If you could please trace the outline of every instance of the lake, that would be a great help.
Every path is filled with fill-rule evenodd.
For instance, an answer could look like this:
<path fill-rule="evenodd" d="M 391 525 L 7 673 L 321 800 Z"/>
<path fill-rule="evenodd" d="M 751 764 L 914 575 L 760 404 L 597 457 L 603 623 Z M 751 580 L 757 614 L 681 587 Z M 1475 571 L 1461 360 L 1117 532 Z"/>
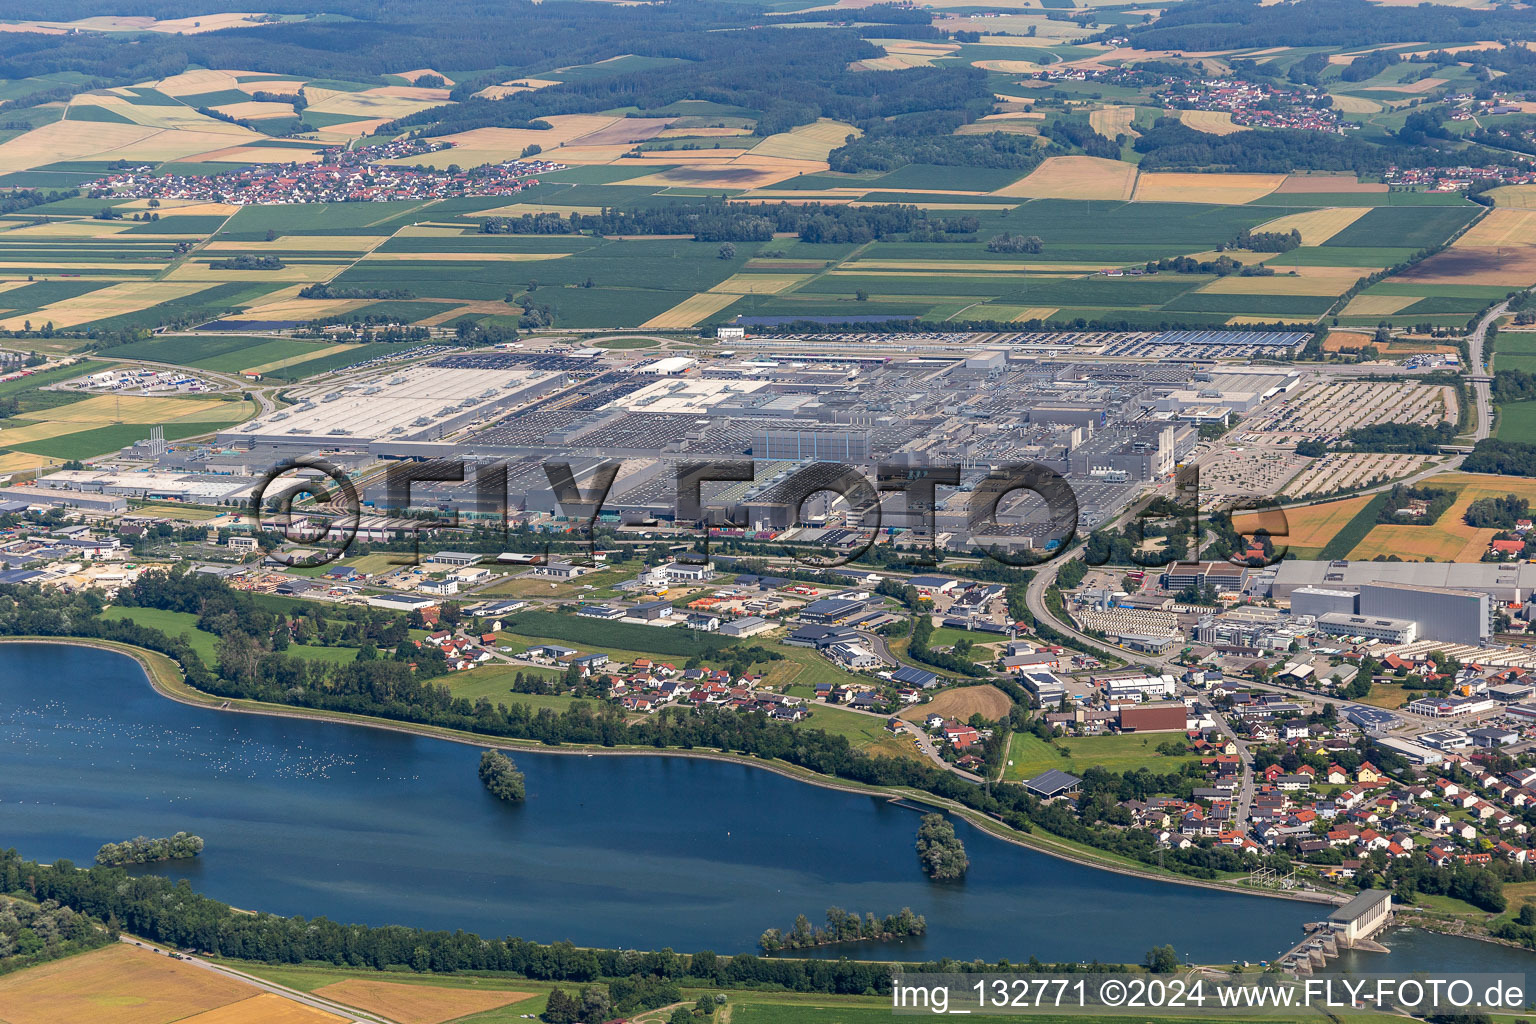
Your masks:
<path fill-rule="evenodd" d="M 112 652 L 57 644 L 0 645 L 0 843 L 35 859 L 90 862 L 101 843 L 188 830 L 207 840 L 200 859 L 152 868 L 238 907 L 372 924 L 395 923 L 595 946 L 745 952 L 769 926 L 787 929 L 801 912 L 818 924 L 827 906 L 883 915 L 907 906 L 928 918 L 927 936 L 887 945 L 864 944 L 836 949 L 867 957 L 1139 961 L 1150 946 L 1171 942 L 1185 958 L 1203 962 L 1268 959 L 1298 940 L 1303 922 L 1321 917 L 1322 906 L 1161 883 L 1097 870 L 1001 841 L 957 819 L 972 864 L 963 883 L 934 885 L 921 873 L 912 847 L 920 812 L 879 799 L 812 786 L 751 766 L 681 757 L 515 753 L 527 780 L 528 802 L 509 806 L 487 795 L 477 777 L 478 750 L 473 746 L 352 725 L 225 713 L 178 704 L 154 693 L 136 661 Z M 1408 958 L 1392 955 L 1360 970 L 1399 970 Z M 1437 937 L 1423 936 L 1416 958 L 1435 956 Z"/>

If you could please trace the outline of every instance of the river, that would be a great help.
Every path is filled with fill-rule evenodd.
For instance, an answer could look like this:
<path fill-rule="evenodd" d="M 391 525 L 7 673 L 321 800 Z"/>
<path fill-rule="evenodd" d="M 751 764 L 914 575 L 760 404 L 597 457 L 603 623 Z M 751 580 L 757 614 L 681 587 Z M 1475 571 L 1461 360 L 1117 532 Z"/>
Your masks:
<path fill-rule="evenodd" d="M 1150 946 L 1171 942 L 1183 957 L 1200 962 L 1268 959 L 1298 939 L 1302 922 L 1320 917 L 1321 906 L 1163 883 L 1101 871 L 1010 844 L 956 820 L 973 864 L 961 884 L 933 884 L 920 873 L 912 846 L 919 813 L 881 799 L 812 786 L 751 766 L 681 757 L 515 753 L 529 788 L 526 805 L 505 805 L 486 794 L 476 776 L 476 748 L 426 737 L 319 721 L 230 714 L 180 704 L 156 695 L 132 658 L 74 645 L 0 645 L 0 843 L 40 860 L 67 858 L 85 865 L 102 842 L 191 830 L 208 843 L 200 859 L 152 868 L 239 907 L 373 924 L 396 923 L 600 946 L 751 952 L 765 927 L 788 928 L 799 912 L 818 922 L 828 906 L 884 915 L 908 906 L 928 919 L 928 935 L 894 944 L 844 947 L 850 954 L 872 957 L 1139 961 Z M 1453 948 L 1536 963 L 1520 951 L 1414 933 L 1415 955 L 1372 958 L 1357 969 L 1406 970 Z"/>

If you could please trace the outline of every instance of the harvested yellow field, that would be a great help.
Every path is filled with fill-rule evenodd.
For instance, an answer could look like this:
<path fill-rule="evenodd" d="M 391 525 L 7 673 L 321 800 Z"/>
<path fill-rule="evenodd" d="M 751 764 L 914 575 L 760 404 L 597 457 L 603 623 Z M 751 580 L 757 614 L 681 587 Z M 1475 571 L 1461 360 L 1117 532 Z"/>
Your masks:
<path fill-rule="evenodd" d="M 347 1018 L 293 1001 L 272 993 L 261 993 L 239 1002 L 184 1018 L 175 1024 L 349 1024 Z"/>
<path fill-rule="evenodd" d="M 22 238 L 110 238 L 134 226 L 133 221 L 98 221 L 93 219 L 88 220 L 70 221 L 54 221 L 34 224 L 7 230 L 0 237 L 8 241 L 13 241 Z"/>
<path fill-rule="evenodd" d="M 812 124 L 799 126 L 786 133 L 769 136 L 750 151 L 754 156 L 806 160 L 824 161 L 830 151 L 844 145 L 848 137 L 862 134 L 859 129 L 845 123 L 824 119 L 820 119 Z"/>
<path fill-rule="evenodd" d="M 15 448 L 27 444 L 79 431 L 87 428 L 75 423 L 59 422 L 44 422 L 18 427 L 7 426 L 0 429 L 0 446 Z"/>
<path fill-rule="evenodd" d="M 0 329 L 20 330 L 28 319 L 37 326 L 52 321 L 56 328 L 70 327 L 97 320 L 139 311 L 164 302 L 194 294 L 209 287 L 209 283 L 134 280 L 117 283 L 77 297 L 58 301 L 29 314 L 13 316 L 0 321 Z"/>
<path fill-rule="evenodd" d="M 1162 202 L 1205 203 L 1224 205 L 1240 205 L 1263 197 L 1276 190 L 1285 180 L 1286 175 L 1274 174 L 1150 172 L 1140 175 L 1133 199 L 1139 202 Z"/>
<path fill-rule="evenodd" d="M 662 131 L 657 138 L 700 138 L 737 137 L 751 134 L 751 129 L 744 127 L 699 127 L 695 128 L 669 128 Z"/>
<path fill-rule="evenodd" d="M 1102 269 L 1102 264 L 1033 264 L 1025 262 L 997 261 L 886 260 L 876 259 L 872 260 L 860 260 L 842 265 L 831 273 L 863 273 L 870 270 L 885 271 L 939 271 L 960 272 L 971 271 L 993 273 L 1022 272 L 1042 266 L 1064 270 L 1078 270 L 1091 271 Z"/>
<path fill-rule="evenodd" d="M 276 270 L 239 270 L 215 269 L 202 262 L 188 262 L 177 267 L 165 275 L 163 283 L 203 282 L 203 287 L 213 283 L 225 283 L 243 281 L 254 281 L 286 283 L 291 282 L 315 283 L 328 280 L 345 268 L 339 264 L 302 264 L 292 263 Z"/>
<path fill-rule="evenodd" d="M 1498 206 L 1516 209 L 1536 210 L 1536 185 L 1504 186 L 1490 190 L 1487 194 L 1492 197 Z"/>
<path fill-rule="evenodd" d="M 1129 200 L 1136 188 L 1137 174 L 1135 166 L 1124 162 L 1089 156 L 1060 156 L 1048 158 L 1030 174 L 1011 184 L 995 191 L 993 195 L 1035 198 Z"/>
<path fill-rule="evenodd" d="M 1044 66 L 1034 62 L 1025 60 L 999 59 L 988 59 L 971 61 L 972 66 L 985 70 L 998 72 L 1006 74 L 1028 74 L 1032 75 L 1044 69 Z"/>
<path fill-rule="evenodd" d="M 1306 325 L 1315 322 L 1316 317 L 1295 316 L 1268 314 L 1256 314 L 1252 315 L 1240 315 L 1232 316 L 1225 322 L 1225 326 L 1235 327 L 1266 324 L 1279 322 L 1287 324 Z"/>
<path fill-rule="evenodd" d="M 350 141 L 374 133 L 385 124 L 389 123 L 388 119 L 379 118 L 348 121 L 325 127 L 315 133 L 316 141 L 333 145 L 344 144 Z"/>
<path fill-rule="evenodd" d="M 1139 135 L 1132 125 L 1137 110 L 1134 106 L 1120 105 L 1109 105 L 1095 110 L 1089 115 L 1090 125 L 1098 133 L 1113 140 L 1118 135 Z"/>
<path fill-rule="evenodd" d="M 1420 301 L 1421 297 L 1415 296 L 1380 295 L 1362 295 L 1354 296 L 1340 313 L 1346 316 L 1369 315 L 1391 315 Z"/>
<path fill-rule="evenodd" d="M 233 117 L 249 120 L 258 120 L 293 116 L 295 110 L 291 105 L 279 102 L 253 101 L 225 104 L 212 108 L 218 112 Z"/>
<path fill-rule="evenodd" d="M 49 423 L 60 422 L 72 424 L 81 429 L 115 423 L 153 423 L 173 419 L 195 418 L 211 410 L 232 404 L 215 399 L 201 399 L 105 394 L 49 409 L 21 414 L 16 418 Z"/>
<path fill-rule="evenodd" d="M 1536 246 L 1536 209 L 1495 208 L 1488 213 L 1453 243 L 1454 247 L 1482 248 L 1512 246 Z"/>
<path fill-rule="evenodd" d="M 1271 276 L 1242 277 L 1236 274 L 1221 277 L 1196 290 L 1201 293 L 1214 294 L 1275 295 L 1286 296 L 1337 296 L 1350 288 L 1362 276 L 1369 273 L 1358 268 L 1303 268 L 1330 271 L 1335 273 L 1290 276 L 1287 272 Z"/>
<path fill-rule="evenodd" d="M 284 148 L 254 144 L 248 145 L 224 146 L 196 154 L 198 161 L 220 163 L 312 163 L 321 160 L 321 149 Z"/>
<path fill-rule="evenodd" d="M 710 292 L 738 295 L 753 294 L 778 294 L 788 290 L 810 279 L 812 275 L 806 274 L 738 273 L 710 288 Z"/>
<path fill-rule="evenodd" d="M 1380 112 L 1383 108 L 1379 102 L 1362 97 L 1340 94 L 1333 94 L 1334 109 L 1347 114 L 1368 114 Z"/>
<path fill-rule="evenodd" d="M 111 947 L 41 965 L 0 978 L 0 1002 L 7 1024 L 79 1024 L 109 1021 L 113 1024 L 164 1024 L 248 998 L 255 989 L 227 977 L 125 944 L 114 943 Z"/>
<path fill-rule="evenodd" d="M 690 187 L 750 189 L 769 186 L 803 174 L 825 171 L 828 167 L 825 161 L 802 160 L 759 156 L 753 150 L 733 160 L 686 164 L 625 181 L 625 185 L 652 185 Z"/>
<path fill-rule="evenodd" d="M 155 128 L 199 131 L 230 136 L 231 141 L 241 141 L 263 137 L 245 128 L 201 114 L 191 107 L 183 104 L 167 105 L 152 105 L 131 103 L 126 97 L 116 95 L 88 94 L 75 98 L 71 105 L 71 110 L 77 107 L 102 107 L 137 124 Z M 279 104 L 287 114 L 292 115 L 291 107 Z"/>
<path fill-rule="evenodd" d="M 1187 127 L 1204 133 L 1222 136 L 1233 134 L 1246 130 L 1244 127 L 1234 124 L 1230 111 L 1180 110 L 1178 116 Z"/>
<path fill-rule="evenodd" d="M 297 80 L 263 79 L 256 81 L 237 83 L 232 87 L 248 94 L 253 94 L 259 92 L 282 95 L 297 95 L 305 83 Z"/>
<path fill-rule="evenodd" d="M 235 134 L 213 130 L 157 130 L 150 135 L 103 154 L 103 158 L 135 160 L 146 162 L 160 162 L 195 157 L 217 150 L 227 150 L 233 145 L 246 139 L 255 140 L 265 138 L 255 133 Z M 258 150 L 258 154 L 247 158 L 247 162 L 280 162 L 303 159 L 301 150 L 238 146 L 242 149 Z M 279 161 L 275 154 L 280 152 L 288 155 L 284 161 Z"/>
<path fill-rule="evenodd" d="M 885 50 L 885 56 L 853 62 L 849 66 L 851 70 L 900 70 L 912 67 L 931 66 L 935 59 L 951 54 L 959 50 L 959 44 L 916 40 L 871 38 L 871 43 Z"/>
<path fill-rule="evenodd" d="M 195 69 L 150 83 L 155 90 L 169 96 L 176 97 L 201 94 L 237 88 L 236 75 L 227 71 L 208 69 Z"/>
<path fill-rule="evenodd" d="M 1290 174 L 1276 191 L 1277 194 L 1354 193 L 1368 193 L 1387 192 L 1390 188 L 1384 183 L 1361 183 L 1354 174 Z"/>
<path fill-rule="evenodd" d="M 1016 110 L 984 115 L 979 121 L 991 126 L 1000 121 L 1044 121 L 1044 116 L 1043 112 Z M 1120 108 L 1123 109 L 1132 110 L 1135 108 Z M 1094 113 L 1102 113 L 1098 111 Z"/>
<path fill-rule="evenodd" d="M 432 75 L 442 79 L 450 88 L 456 84 L 455 80 L 444 74 L 432 68 L 420 68 L 407 71 L 395 72 L 396 76 L 406 79 L 415 85 L 418 79 L 427 75 Z"/>
<path fill-rule="evenodd" d="M 1370 207 L 1340 207 L 1313 210 L 1287 215 L 1254 228 L 1254 232 L 1286 233 L 1295 230 L 1300 232 L 1303 246 L 1321 245 L 1369 212 Z"/>
<path fill-rule="evenodd" d="M 52 162 L 87 159 L 114 153 L 123 147 L 157 134 L 157 130 L 142 125 L 105 122 L 59 121 L 39 127 L 0 144 L 0 172 L 20 171 Z"/>
<path fill-rule="evenodd" d="M 374 300 L 362 299 L 312 299 L 290 298 L 271 301 L 276 292 L 255 303 L 244 312 L 248 318 L 258 320 L 283 320 L 304 321 L 347 313 L 368 304 Z"/>
<path fill-rule="evenodd" d="M 495 1009 L 532 998 L 532 993 L 509 991 L 479 990 L 356 979 L 350 979 L 315 989 L 316 995 L 387 1017 L 402 1024 L 435 1024 Z"/>
<path fill-rule="evenodd" d="M 1022 322 L 1032 320 L 1047 320 L 1058 311 L 1056 307 L 1018 307 L 1009 319 L 1015 322 Z"/>
<path fill-rule="evenodd" d="M 920 707 L 914 706 L 900 713 L 899 717 L 909 721 L 920 721 L 929 714 L 938 714 L 966 721 L 974 714 L 979 713 L 991 720 L 1007 715 L 1012 702 L 1007 695 L 992 685 L 984 684 L 947 690 Z"/>
<path fill-rule="evenodd" d="M 440 88 L 405 86 L 386 86 L 369 90 L 357 95 L 363 95 L 428 102 L 436 104 L 449 102 L 450 89 Z"/>
<path fill-rule="evenodd" d="M 368 252 L 388 240 L 388 236 L 370 235 L 357 236 L 347 235 L 283 235 L 270 242 L 260 240 L 231 242 L 227 241 L 211 241 L 199 250 L 205 252 L 292 252 L 299 253 L 316 251 L 327 252 Z M 439 254 L 431 254 L 434 259 Z"/>
<path fill-rule="evenodd" d="M 384 162 L 410 166 L 421 164 L 442 168 L 454 163 L 466 167 L 518 158 L 528 145 L 537 144 L 542 148 L 545 158 L 566 162 L 573 162 L 565 152 L 556 154 L 552 151 L 570 141 L 595 132 L 619 120 L 611 115 L 578 114 L 574 115 L 553 115 L 540 119 L 552 124 L 549 130 L 497 128 L 480 128 L 441 137 L 452 144 L 454 148 Z M 627 151 L 630 146 L 620 146 L 615 156 Z M 612 156 L 597 162 L 609 162 Z"/>
<path fill-rule="evenodd" d="M 330 93 L 317 102 L 311 102 L 306 110 L 314 112 L 368 118 L 399 118 L 447 102 L 447 93 L 443 90 L 421 90 L 405 87 L 382 87 L 359 92 L 344 92 L 313 89 L 313 93 Z M 312 95 L 311 90 L 306 89 L 306 95 Z"/>
<path fill-rule="evenodd" d="M 0 474 L 11 475 L 33 472 L 48 468 L 54 464 L 54 460 L 47 457 L 21 452 L 7 452 L 0 455 Z"/>
<path fill-rule="evenodd" d="M 1477 529 L 1466 526 L 1455 506 L 1434 525 L 1408 525 L 1378 524 L 1346 557 L 1356 560 L 1371 560 L 1378 556 L 1394 555 L 1406 561 L 1479 561 L 1497 530 L 1491 529 Z"/>
<path fill-rule="evenodd" d="M 640 327 L 661 330 L 687 328 L 733 304 L 741 297 L 736 294 L 711 291 L 695 294 L 668 310 L 651 318 Z"/>
<path fill-rule="evenodd" d="M 320 355 L 336 355 L 360 347 L 356 344 L 337 344 L 326 347 L 323 351 L 318 349 L 281 359 L 245 368 L 240 372 L 263 374 L 313 359 Z M 354 303 L 353 308 L 366 304 L 367 300 L 348 300 Z"/>
<path fill-rule="evenodd" d="M 392 252 L 390 253 L 373 253 L 363 257 L 366 262 L 421 262 L 426 261 L 435 263 L 450 262 L 527 262 L 540 261 L 565 255 L 556 253 L 476 252 L 456 252 L 402 253 Z M 530 212 L 526 207 L 522 212 Z"/>
<path fill-rule="evenodd" d="M 1359 496 L 1305 507 L 1283 510 L 1285 534 L 1281 535 L 1275 512 L 1240 514 L 1233 514 L 1233 525 L 1240 533 L 1250 536 L 1261 527 L 1268 529 L 1275 538 L 1276 547 L 1285 547 L 1300 553 L 1313 553 L 1321 548 L 1371 500 L 1371 496 Z"/>
<path fill-rule="evenodd" d="M 1478 498 L 1501 497 L 1511 494 L 1536 502 L 1536 480 L 1529 478 L 1459 473 L 1435 475 L 1423 481 L 1421 486 L 1457 490 L 1456 500 L 1435 524 L 1421 526 L 1377 525 L 1348 556 L 1352 559 L 1373 558 L 1378 554 L 1395 554 L 1402 559 L 1474 562 L 1479 561 L 1496 531 L 1491 528 L 1474 528 L 1467 525 L 1464 518 L 1468 506 Z"/>
<path fill-rule="evenodd" d="M 475 93 L 476 97 L 488 99 L 501 99 L 517 93 L 536 90 L 561 83 L 554 80 L 524 78 L 486 87 Z"/>
<path fill-rule="evenodd" d="M 998 133 L 1036 136 L 1041 146 L 1047 144 L 1044 139 L 1039 138 L 1039 126 L 1032 121 L 1019 119 L 989 120 L 983 119 L 976 122 L 960 125 L 952 133 L 959 136 Z"/>
<path fill-rule="evenodd" d="M 1427 93 L 1447 83 L 1446 79 L 1430 77 L 1414 82 L 1388 85 L 1364 87 L 1361 91 L 1376 91 L 1418 94 Z"/>

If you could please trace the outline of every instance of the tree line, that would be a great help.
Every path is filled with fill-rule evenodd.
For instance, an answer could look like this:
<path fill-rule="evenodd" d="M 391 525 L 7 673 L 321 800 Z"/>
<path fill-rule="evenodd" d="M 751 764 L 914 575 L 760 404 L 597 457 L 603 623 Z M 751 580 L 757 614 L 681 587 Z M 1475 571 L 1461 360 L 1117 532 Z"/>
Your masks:
<path fill-rule="evenodd" d="M 776 233 L 795 233 L 806 242 L 866 242 L 904 233 L 973 234 L 980 226 L 976 216 L 938 216 L 911 205 L 850 206 L 815 203 L 792 205 L 785 203 L 726 203 L 721 200 L 660 205 L 629 210 L 605 208 L 597 214 L 526 213 L 516 217 L 491 217 L 479 222 L 482 234 L 526 234 L 667 235 L 690 234 L 699 242 L 742 242 L 771 240 Z"/>
<path fill-rule="evenodd" d="M 1132 144 L 1135 151 L 1144 154 L 1140 166 L 1147 169 L 1170 170 L 1218 169 L 1231 172 L 1288 173 L 1304 170 L 1349 172 L 1359 175 L 1379 175 L 1389 167 L 1423 167 L 1452 161 L 1457 164 L 1512 166 L 1511 155 L 1482 147 L 1459 148 L 1452 153 L 1426 145 L 1379 145 L 1354 137 L 1298 129 L 1248 130 L 1218 137 L 1191 129 L 1176 118 L 1161 117 Z"/>
<path fill-rule="evenodd" d="M 904 906 L 900 912 L 877 919 L 873 913 L 867 913 L 863 919 L 855 912 L 851 913 L 839 907 L 830 907 L 825 912 L 826 928 L 813 927 L 804 915 L 799 915 L 788 932 L 773 927 L 765 931 L 759 940 L 759 946 L 765 954 L 836 944 L 866 941 L 888 941 L 892 939 L 925 935 L 926 919 Z"/>
<path fill-rule="evenodd" d="M 16 893 L 114 926 L 162 944 L 240 960 L 292 964 L 316 962 L 361 969 L 451 973 L 465 971 L 499 972 L 536 980 L 583 984 L 604 981 L 615 1003 L 638 987 L 669 982 L 694 987 L 762 988 L 843 994 L 889 993 L 892 974 L 889 965 L 839 960 L 770 959 L 750 954 L 723 956 L 707 951 L 684 954 L 663 950 L 579 948 L 568 942 L 540 944 L 516 938 L 498 938 L 394 925 L 379 927 L 238 911 L 194 891 L 186 880 L 131 874 L 117 868 L 79 868 L 65 859 L 46 865 L 26 860 L 13 849 L 0 852 L 0 893 Z M 1045 965 L 1035 960 L 1023 965 L 942 960 L 913 966 L 924 971 L 1105 971 L 1110 965 Z M 83 938 L 88 921 L 73 928 Z M 0 934 L 6 930 L 6 917 L 0 912 Z"/>

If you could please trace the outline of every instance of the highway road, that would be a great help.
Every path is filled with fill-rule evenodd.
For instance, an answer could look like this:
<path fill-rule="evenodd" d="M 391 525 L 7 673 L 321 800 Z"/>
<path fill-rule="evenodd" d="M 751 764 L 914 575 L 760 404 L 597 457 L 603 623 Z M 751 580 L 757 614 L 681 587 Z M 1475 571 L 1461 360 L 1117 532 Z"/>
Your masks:
<path fill-rule="evenodd" d="M 1485 357 L 1493 354 L 1484 352 L 1489 326 L 1508 311 L 1508 301 L 1494 307 L 1483 317 L 1468 338 L 1470 360 L 1469 373 L 1475 377 L 1488 376 Z M 1491 384 L 1483 381 L 1474 381 L 1471 385 L 1474 395 L 1477 419 L 1474 435 L 1475 440 L 1487 439 L 1491 434 L 1492 416 Z"/>

